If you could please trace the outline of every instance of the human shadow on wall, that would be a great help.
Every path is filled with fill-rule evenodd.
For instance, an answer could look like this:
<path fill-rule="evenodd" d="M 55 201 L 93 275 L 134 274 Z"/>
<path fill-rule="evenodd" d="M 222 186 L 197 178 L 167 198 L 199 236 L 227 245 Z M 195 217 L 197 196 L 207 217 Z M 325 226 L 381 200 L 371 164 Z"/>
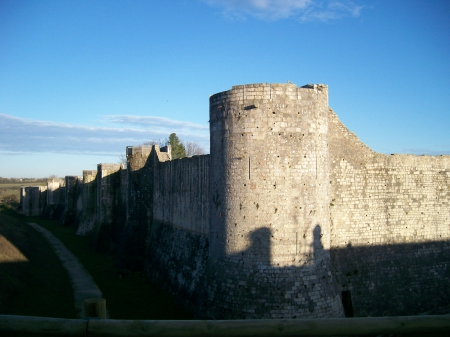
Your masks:
<path fill-rule="evenodd" d="M 257 263 L 262 266 L 270 266 L 271 258 L 270 240 L 271 236 L 271 230 L 265 226 L 254 231 L 249 234 L 250 243 L 249 248 L 243 251 L 236 253 L 227 255 L 227 258 L 231 260 L 240 263 Z"/>
<path fill-rule="evenodd" d="M 185 254 L 190 242 L 202 236 L 169 226 L 164 226 L 165 240 L 155 240 L 152 249 L 152 274 L 160 276 L 156 280 L 181 299 L 201 317 L 221 319 L 244 318 L 268 318 L 267 304 L 275 298 L 280 299 L 279 304 L 288 306 L 297 303 L 307 317 L 319 309 L 317 295 L 325 293 L 334 294 L 345 298 L 337 298 L 341 306 L 347 306 L 347 315 L 353 310 L 354 316 L 414 315 L 447 305 L 450 301 L 450 241 L 443 241 L 382 245 L 355 246 L 350 245 L 340 248 L 324 249 L 321 240 L 321 229 L 318 225 L 312 230 L 313 240 L 304 244 L 300 264 L 283 267 L 270 263 L 271 240 L 270 229 L 263 227 L 249 234 L 250 244 L 248 249 L 228 255 L 225 259 L 210 261 L 207 252 L 207 241 L 205 245 L 206 251 L 197 249 L 190 254 Z M 172 254 L 173 248 L 171 244 L 175 239 L 184 250 L 176 254 L 177 264 L 157 263 L 160 259 L 167 262 L 175 258 Z M 184 275 L 191 270 L 198 270 L 195 275 Z M 303 317 L 293 315 L 292 319 Z M 180 274 L 184 282 L 180 283 Z M 171 227 L 169 232 L 165 227 Z M 163 251 L 165 256 L 161 259 Z"/>
<path fill-rule="evenodd" d="M 279 243 L 276 247 L 272 247 L 273 240 L 285 240 L 282 236 L 275 238 L 270 228 L 263 227 L 248 233 L 249 245 L 246 249 L 209 262 L 209 269 L 212 274 L 207 282 L 210 287 L 217 289 L 214 296 L 214 301 L 219 308 L 224 303 L 226 310 L 214 308 L 208 311 L 207 316 L 223 319 L 244 318 L 277 318 L 271 314 L 281 315 L 285 318 L 316 317 L 337 317 L 342 316 L 343 312 L 336 285 L 331 276 L 331 269 L 329 251 L 323 249 L 321 227 L 317 224 L 312 231 L 312 240 L 307 243 L 297 243 L 304 245 L 298 254 L 292 254 L 296 249 L 285 252 L 278 250 L 276 256 L 272 256 L 272 249 L 283 249 Z M 230 289 L 234 300 L 230 300 Z"/>
<path fill-rule="evenodd" d="M 432 310 L 450 310 L 448 306 L 450 299 L 450 241 L 438 241 L 397 244 L 357 246 L 349 244 L 343 248 L 324 249 L 321 239 L 322 235 L 320 226 L 316 225 L 313 231 L 313 241 L 301 257 L 301 265 L 281 267 L 270 263 L 270 229 L 261 228 L 250 234 L 251 246 L 246 250 L 229 256 L 230 260 L 238 260 L 241 264 L 245 261 L 241 256 L 261 256 L 261 265 L 265 266 L 266 273 L 276 273 L 280 278 L 296 276 L 298 285 L 295 290 L 289 289 L 285 281 L 278 281 L 273 285 L 274 289 L 266 289 L 272 294 L 283 290 L 283 282 L 285 290 L 294 292 L 290 294 L 292 300 L 303 293 L 309 312 L 317 310 L 317 301 L 310 296 L 316 291 L 340 294 L 341 304 L 347 316 L 375 316 L 416 315 Z M 245 291 L 236 290 L 239 294 L 236 298 L 248 296 L 245 292 L 251 290 L 248 286 Z M 235 282 L 239 290 L 239 276 Z M 260 291 L 260 296 L 264 297 L 264 293 Z M 316 277 L 312 282 L 310 277 Z"/>

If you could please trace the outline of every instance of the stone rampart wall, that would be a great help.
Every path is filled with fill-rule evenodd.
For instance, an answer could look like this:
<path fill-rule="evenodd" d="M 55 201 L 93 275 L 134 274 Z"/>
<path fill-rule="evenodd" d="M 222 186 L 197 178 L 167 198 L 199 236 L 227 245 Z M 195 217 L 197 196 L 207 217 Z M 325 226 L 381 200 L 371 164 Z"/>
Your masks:
<path fill-rule="evenodd" d="M 92 233 L 97 216 L 96 212 L 97 210 L 97 170 L 83 170 L 82 187 L 82 212 L 79 225 L 77 229 L 77 235 L 87 235 Z"/>
<path fill-rule="evenodd" d="M 62 192 L 65 191 L 64 187 L 66 182 L 61 179 L 55 178 L 57 179 L 48 179 L 47 184 L 47 197 L 46 204 L 49 205 L 57 205 L 65 203 L 65 193 Z"/>
<path fill-rule="evenodd" d="M 211 317 L 206 314 L 207 308 L 213 304 L 207 301 L 207 283 L 206 279 L 208 263 L 208 238 L 204 235 L 176 227 L 166 223 L 155 221 L 153 224 L 146 256 L 145 257 L 145 271 L 150 277 L 167 291 L 172 294 L 181 302 L 195 313 L 199 317 L 206 318 Z"/>
<path fill-rule="evenodd" d="M 294 318 L 342 316 L 344 310 L 347 315 L 364 316 L 417 314 L 449 303 L 450 298 L 450 156 L 383 155 L 373 152 L 342 124 L 335 113 L 328 109 L 328 87 L 321 85 L 299 87 L 290 83 L 235 86 L 230 90 L 210 97 L 211 155 L 171 160 L 170 148 L 160 150 L 158 146 L 127 147 L 127 171 L 114 164 L 100 164 L 97 171 L 83 171 L 83 188 L 71 188 L 76 182 L 71 178 L 56 191 L 56 185 L 49 184 L 52 194 L 47 197 L 46 188 L 28 187 L 21 190 L 23 214 L 39 215 L 46 204 L 62 202 L 70 209 L 81 212 L 78 234 L 93 234 L 93 248 L 116 252 L 118 267 L 146 271 L 150 276 L 191 308 L 202 318 Z"/>
<path fill-rule="evenodd" d="M 22 213 L 27 216 L 37 216 L 41 215 L 44 210 L 46 204 L 47 194 L 47 186 L 31 186 L 27 187 L 21 187 L 20 193 L 21 197 Z"/>
<path fill-rule="evenodd" d="M 351 292 L 355 313 L 359 315 L 372 315 L 417 314 L 442 304 L 450 298 L 450 289 L 439 285 L 450 284 L 450 156 L 383 155 L 371 151 L 343 126 L 334 113 L 330 111 L 330 139 L 331 171 L 330 184 L 331 188 L 330 203 L 332 225 L 331 230 L 331 252 L 334 273 L 342 290 Z M 434 292 L 440 288 L 439 296 Z"/>
<path fill-rule="evenodd" d="M 157 170 L 154 181 L 153 203 L 153 221 L 169 224 L 176 227 L 206 236 L 209 235 L 209 155 L 203 155 L 164 162 L 157 164 Z"/>
<path fill-rule="evenodd" d="M 124 201 L 121 199 L 122 193 L 121 189 L 122 185 L 121 179 L 122 175 L 121 171 L 122 167 L 118 164 L 98 164 L 97 171 L 97 195 L 96 218 L 93 230 L 93 237 L 91 241 L 91 247 L 97 251 L 105 251 L 110 250 L 115 251 L 118 244 L 119 236 L 119 226 L 125 222 L 125 216 Z"/>

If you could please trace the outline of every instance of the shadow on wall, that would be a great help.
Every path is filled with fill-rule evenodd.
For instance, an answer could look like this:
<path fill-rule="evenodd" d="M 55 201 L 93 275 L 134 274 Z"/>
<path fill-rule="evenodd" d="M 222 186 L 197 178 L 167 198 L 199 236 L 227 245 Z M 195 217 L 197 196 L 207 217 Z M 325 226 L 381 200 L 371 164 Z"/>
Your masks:
<path fill-rule="evenodd" d="M 330 252 L 332 273 L 336 281 L 335 285 L 341 296 L 342 304 L 346 317 L 361 316 L 387 316 L 419 314 L 434 309 L 447 306 L 450 301 L 450 267 L 449 263 L 450 241 L 433 241 L 429 242 L 397 244 L 373 246 L 353 246 L 349 243 L 346 248 L 334 249 Z M 260 264 L 270 269 L 275 268 L 270 262 L 270 242 L 271 232 L 269 228 L 261 228 L 249 235 L 251 242 L 250 246 L 247 250 L 227 256 L 239 263 L 244 263 L 243 256 L 259 256 Z M 309 275 L 311 270 L 318 277 L 323 261 L 317 261 L 315 256 L 321 256 L 324 251 L 321 241 L 321 227 L 317 224 L 313 230 L 314 240 L 310 245 L 309 262 L 305 266 L 276 268 L 280 270 L 285 269 L 297 275 Z M 302 290 L 314 285 L 299 279 Z M 315 304 L 309 300 L 309 310 L 314 310 Z"/>
<path fill-rule="evenodd" d="M 139 148 L 127 147 L 127 196 L 126 213 L 118 231 L 116 263 L 117 267 L 141 272 L 144 268 L 144 260 L 146 249 L 147 241 L 153 216 L 153 182 L 155 154 L 151 147 L 144 146 Z M 133 153 L 133 151 L 141 151 L 138 153 Z"/>
<path fill-rule="evenodd" d="M 354 246 L 349 244 L 344 248 L 332 249 L 330 253 L 333 274 L 342 293 L 342 300 L 346 309 L 346 303 L 351 303 L 355 316 L 382 316 L 415 315 L 446 306 L 450 303 L 450 241 L 429 241 L 398 244 L 362 246 Z"/>
<path fill-rule="evenodd" d="M 338 317 L 343 316 L 342 304 L 338 295 L 337 285 L 334 281 L 331 272 L 329 252 L 324 250 L 321 240 L 321 226 L 317 224 L 313 230 L 313 240 L 309 245 L 309 249 L 301 249 L 304 254 L 300 263 L 280 267 L 272 262 L 271 250 L 272 230 L 264 226 L 248 234 L 250 240 L 248 249 L 227 255 L 223 258 L 209 262 L 209 267 L 213 274 L 206 283 L 215 290 L 214 301 L 219 308 L 210 309 L 205 316 L 220 319 L 247 318 L 294 318 L 317 317 Z"/>
<path fill-rule="evenodd" d="M 271 262 L 271 251 L 270 247 L 271 229 L 263 227 L 256 230 L 249 234 L 250 242 L 250 247 L 243 251 L 233 254 L 229 254 L 228 257 L 231 260 L 244 264 L 246 259 L 258 260 L 260 265 L 263 266 L 269 267 Z"/>
<path fill-rule="evenodd" d="M 249 234 L 250 243 L 250 247 L 243 251 L 233 254 L 226 255 L 228 259 L 243 263 L 247 260 L 254 261 L 258 261 L 258 264 L 262 266 L 273 267 L 271 264 L 271 239 L 272 233 L 270 228 L 262 227 Z M 313 241 L 310 245 L 309 253 L 307 255 L 307 261 L 306 265 L 314 264 L 314 256 L 323 256 L 323 245 L 321 241 L 321 225 L 316 225 L 313 231 Z M 301 268 L 306 268 L 302 266 Z"/>
<path fill-rule="evenodd" d="M 270 259 L 271 243 L 271 229 L 263 227 L 249 234 L 249 248 L 213 262 L 208 259 L 208 240 L 203 236 L 174 227 L 169 224 L 159 224 L 155 230 L 147 260 L 147 272 L 165 288 L 174 294 L 201 317 L 218 319 L 249 318 L 271 318 L 270 307 L 280 309 L 287 313 L 284 318 L 299 318 L 314 315 L 320 316 L 324 304 L 332 299 L 328 294 L 337 294 L 341 315 L 358 317 L 375 316 L 417 315 L 436 308 L 447 306 L 450 301 L 450 241 L 440 241 L 371 246 L 349 246 L 329 251 L 324 249 L 321 240 L 321 226 L 316 226 L 313 231 L 314 238 L 307 249 L 302 249 L 304 265 L 280 267 L 271 265 Z M 258 257 L 258 263 L 246 263 L 246 257 Z M 330 255 L 330 262 L 318 257 Z M 332 306 L 330 301 L 327 311 Z"/>

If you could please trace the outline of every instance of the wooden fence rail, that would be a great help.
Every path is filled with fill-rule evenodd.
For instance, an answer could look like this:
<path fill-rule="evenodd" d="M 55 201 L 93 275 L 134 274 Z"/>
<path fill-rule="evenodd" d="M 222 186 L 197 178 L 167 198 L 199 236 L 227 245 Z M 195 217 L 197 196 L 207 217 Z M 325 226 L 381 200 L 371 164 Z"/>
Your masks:
<path fill-rule="evenodd" d="M 12 333 L 22 336 L 30 336 L 38 334 L 49 336 L 99 337 L 104 336 L 225 336 L 350 336 L 389 335 L 446 336 L 450 336 L 450 315 L 416 316 L 384 317 L 332 319 L 261 320 L 175 320 L 171 321 L 145 320 L 94 320 L 49 318 L 22 316 L 0 315 L 0 336 L 6 336 Z"/>

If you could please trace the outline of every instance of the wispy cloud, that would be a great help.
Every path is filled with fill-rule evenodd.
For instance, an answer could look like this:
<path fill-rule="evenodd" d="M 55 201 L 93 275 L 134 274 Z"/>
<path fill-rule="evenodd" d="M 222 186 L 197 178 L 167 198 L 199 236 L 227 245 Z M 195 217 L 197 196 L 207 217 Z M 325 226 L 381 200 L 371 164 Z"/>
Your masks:
<path fill-rule="evenodd" d="M 320 21 L 324 22 L 343 18 L 344 17 L 358 17 L 361 11 L 364 6 L 359 6 L 349 0 L 338 1 L 330 0 L 326 1 L 310 0 L 202 0 L 206 3 L 212 6 L 218 7 L 223 9 L 223 15 L 228 18 L 232 18 L 243 19 L 248 16 L 252 16 L 263 20 L 274 21 L 291 17 L 297 18 L 300 22 Z"/>
<path fill-rule="evenodd" d="M 166 139 L 170 133 L 175 132 L 183 141 L 196 141 L 206 148 L 209 148 L 209 137 L 208 126 L 158 117 L 149 116 L 145 117 L 128 115 L 118 116 L 104 116 L 104 120 L 118 125 L 115 127 L 78 125 L 20 118 L 0 113 L 0 151 L 4 153 L 44 152 L 51 153 L 82 154 L 109 155 L 125 152 L 125 146 L 142 144 L 144 141 Z"/>
<path fill-rule="evenodd" d="M 180 130 L 184 130 L 189 131 L 196 130 L 208 132 L 209 128 L 207 125 L 201 125 L 189 122 L 174 120 L 168 118 L 153 116 L 145 116 L 123 115 L 112 115 L 103 117 L 113 123 L 129 125 L 135 125 L 152 127 L 168 129 L 176 128 Z"/>
<path fill-rule="evenodd" d="M 328 2 L 315 2 L 310 4 L 299 16 L 299 20 L 303 22 L 320 21 L 324 22 L 331 21 L 344 18 L 345 17 L 359 17 L 362 10 L 364 6 L 359 6 L 352 2 L 346 1 L 330 1 Z"/>

